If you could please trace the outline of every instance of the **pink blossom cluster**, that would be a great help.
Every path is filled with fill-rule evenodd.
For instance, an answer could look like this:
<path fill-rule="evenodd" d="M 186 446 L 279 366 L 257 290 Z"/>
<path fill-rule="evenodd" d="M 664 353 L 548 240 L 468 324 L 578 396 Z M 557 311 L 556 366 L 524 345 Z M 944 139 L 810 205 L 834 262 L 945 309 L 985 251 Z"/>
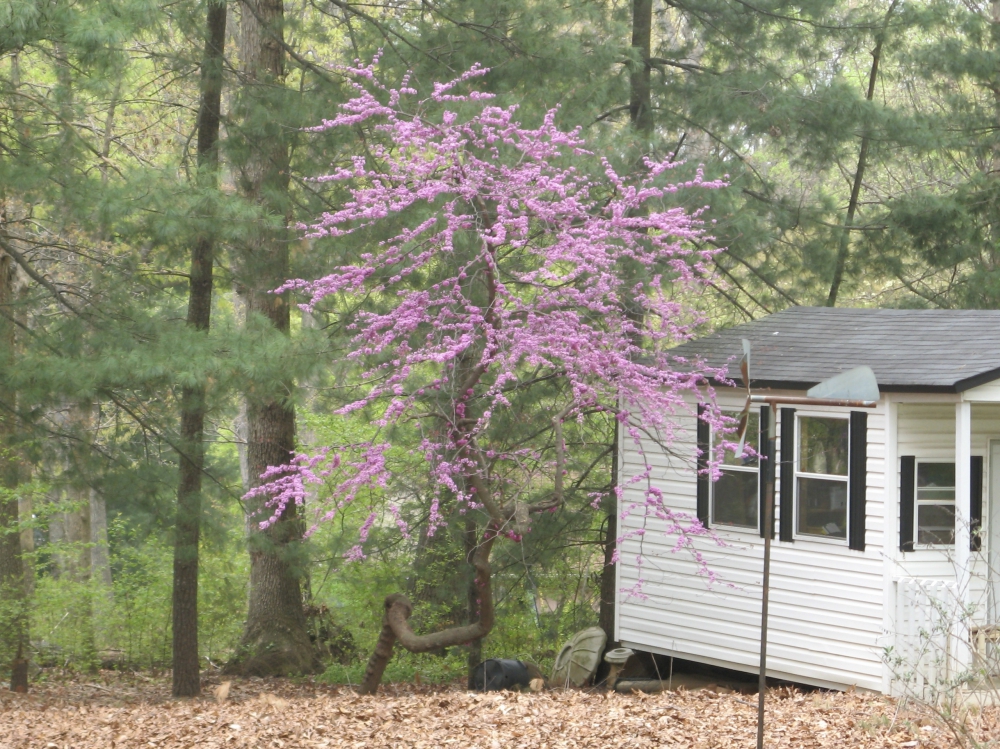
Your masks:
<path fill-rule="evenodd" d="M 342 127 L 367 128 L 368 155 L 336 168 L 318 181 L 344 183 L 351 198 L 302 230 L 314 238 L 336 238 L 395 226 L 392 235 L 322 278 L 291 280 L 276 291 L 305 294 L 305 310 L 359 308 L 351 323 L 352 346 L 348 356 L 360 364 L 365 383 L 356 399 L 341 409 L 344 414 L 370 407 L 379 414 L 376 427 L 388 427 L 406 420 L 426 423 L 421 450 L 435 485 L 469 509 L 488 508 L 496 522 L 496 507 L 512 507 L 511 488 L 500 477 L 542 457 L 534 451 L 503 451 L 491 431 L 493 416 L 510 405 L 509 392 L 531 378 L 549 374 L 565 381 L 567 398 L 551 415 L 563 423 L 603 412 L 612 414 L 641 452 L 645 438 L 667 447 L 679 437 L 678 416 L 693 414 L 693 402 L 709 399 L 705 418 L 723 430 L 732 426 L 711 403 L 707 377 L 721 375 L 697 363 L 674 359 L 668 349 L 689 337 L 703 318 L 678 299 L 702 289 L 711 272 L 702 212 L 677 208 L 676 192 L 720 187 L 698 172 L 682 184 L 667 179 L 675 163 L 646 159 L 639 179 L 628 178 L 590 152 L 579 130 L 562 130 L 552 109 L 534 129 L 517 122 L 517 108 L 492 105 L 490 94 L 459 92 L 487 71 L 477 66 L 422 99 L 406 78 L 396 89 L 380 84 L 373 64 L 351 68 L 357 95 L 314 130 Z M 270 494 L 275 519 L 290 502 L 302 503 L 307 483 L 333 482 L 333 505 L 319 510 L 319 520 L 328 520 L 358 498 L 361 488 L 387 487 L 386 444 L 373 442 L 339 451 L 356 457 L 341 462 L 327 450 L 269 470 L 256 494 Z M 682 546 L 705 531 L 696 520 L 670 511 L 650 479 L 651 467 L 629 481 L 641 486 L 645 501 L 621 508 L 661 519 Z M 362 545 L 377 519 L 372 510 L 349 557 L 363 559 Z M 430 533 L 445 521 L 435 500 L 428 520 Z M 510 524 L 494 532 L 519 540 L 519 532 Z M 390 513 L 402 531 L 408 532 L 398 505 Z"/>

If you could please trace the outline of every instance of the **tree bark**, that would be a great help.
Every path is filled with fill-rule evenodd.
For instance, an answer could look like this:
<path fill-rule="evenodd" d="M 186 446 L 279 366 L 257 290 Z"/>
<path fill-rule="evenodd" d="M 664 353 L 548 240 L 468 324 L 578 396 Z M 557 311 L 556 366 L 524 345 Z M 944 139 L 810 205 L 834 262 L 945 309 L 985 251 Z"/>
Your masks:
<path fill-rule="evenodd" d="M 630 72 L 630 119 L 633 126 L 642 136 L 647 138 L 651 136 L 654 128 L 653 113 L 651 103 L 651 74 L 652 0 L 633 0 L 632 44 L 634 60 Z"/>
<path fill-rule="evenodd" d="M 24 573 L 20 536 L 17 490 L 19 483 L 20 467 L 14 445 L 17 429 L 14 419 L 17 394 L 4 384 L 3 370 L 14 364 L 16 337 L 16 328 L 12 321 L 15 296 L 15 265 L 11 259 L 0 251 L 0 314 L 0 359 L 0 401 L 4 406 L 0 411 L 0 653 L 11 668 L 11 690 L 27 691 L 27 672 L 22 658 L 27 649 L 28 629 Z"/>
<path fill-rule="evenodd" d="M 91 489 L 90 496 L 90 565 L 92 578 L 98 581 L 103 589 L 105 595 L 109 601 L 113 599 L 112 586 L 113 582 L 110 564 L 106 501 L 102 493 L 95 489 Z"/>
<path fill-rule="evenodd" d="M 73 627 L 80 637 L 82 662 L 91 670 L 97 667 L 97 640 L 91 587 L 92 571 L 92 556 L 91 503 L 94 492 L 91 482 L 90 464 L 92 447 L 96 439 L 97 428 L 94 417 L 94 406 L 88 399 L 73 406 L 68 413 L 72 428 L 80 436 L 70 456 L 68 468 L 69 482 L 65 488 L 64 500 L 67 506 L 63 514 L 63 574 L 78 585 L 79 597 L 74 600 L 68 625 Z"/>
<path fill-rule="evenodd" d="M 465 558 L 467 563 L 473 570 L 467 581 L 467 617 L 470 624 L 475 623 L 480 617 L 480 609 L 482 594 L 478 581 L 474 564 L 477 542 L 479 537 L 477 524 L 474 517 L 467 515 L 464 533 Z M 483 644 L 482 637 L 469 643 L 469 650 L 467 656 L 467 664 L 468 676 L 471 681 L 474 670 L 482 660 Z"/>
<path fill-rule="evenodd" d="M 862 136 L 857 164 L 848 205 L 844 221 L 844 227 L 840 236 L 831 285 L 826 303 L 826 307 L 835 307 L 849 256 L 851 234 L 859 201 L 860 191 L 867 166 L 868 153 L 872 134 L 866 129 Z M 875 46 L 872 52 L 872 63 L 870 69 L 866 99 L 869 103 L 873 101 L 885 35 L 889 20 L 897 5 L 897 0 L 893 1 L 886 13 L 881 28 L 877 33 Z"/>
<path fill-rule="evenodd" d="M 615 637 L 616 569 L 614 562 L 614 554 L 617 547 L 618 529 L 617 489 L 618 483 L 618 460 L 619 424 L 617 420 L 615 424 L 611 458 L 611 491 L 602 503 L 605 510 L 605 525 L 603 551 L 603 565 L 601 578 L 599 618 L 598 624 L 605 632 L 607 639 L 606 650 L 618 647 Z"/>
<path fill-rule="evenodd" d="M 205 382 L 183 388 L 181 400 L 181 423 L 178 491 L 173 570 L 172 621 L 173 697 L 193 697 L 200 695 L 200 680 L 198 630 L 198 586 L 202 477 L 205 462 L 204 443 L 204 427 L 207 410 Z M 211 0 L 207 7 L 206 36 L 201 73 L 201 89 L 197 128 L 197 186 L 210 190 L 218 186 L 219 155 L 218 148 L 227 10 L 225 0 Z M 192 246 L 187 325 L 195 331 L 206 332 L 210 329 L 212 303 L 215 237 L 207 227 L 196 238 Z"/>
<path fill-rule="evenodd" d="M 18 510 L 20 530 L 20 548 L 23 566 L 25 595 L 29 600 L 34 593 L 35 587 L 34 567 L 32 563 L 35 549 L 34 540 L 33 505 L 30 493 L 18 497 Z M 21 478 L 28 481 L 32 478 L 28 475 Z"/>
<path fill-rule="evenodd" d="M 376 692 L 397 641 L 410 652 L 421 653 L 480 640 L 492 630 L 494 618 L 489 557 L 497 535 L 491 523 L 473 554 L 473 565 L 476 571 L 475 583 L 479 596 L 479 621 L 463 626 L 451 628 L 426 635 L 416 635 L 409 626 L 408 620 L 414 608 L 404 594 L 394 594 L 386 597 L 382 630 L 358 690 L 360 694 L 372 694 Z"/>
<path fill-rule="evenodd" d="M 289 277 L 289 249 L 286 219 L 289 178 L 289 151 L 287 129 L 280 121 L 284 99 L 283 4 L 281 0 L 246 0 L 242 5 L 240 44 L 243 122 L 246 152 L 239 169 L 239 188 L 244 197 L 261 208 L 265 217 L 244 240 L 239 259 L 240 288 L 245 302 L 248 325 L 256 317 L 265 319 L 277 330 L 287 335 L 290 329 L 290 312 L 286 297 L 270 292 Z M 259 501 L 247 504 L 247 531 L 251 565 L 248 618 L 238 652 L 227 666 L 228 672 L 247 675 L 274 676 L 313 672 L 320 666 L 308 633 L 300 585 L 302 563 L 294 557 L 300 552 L 303 527 L 295 505 L 287 507 L 282 517 L 264 531 L 258 523 L 270 513 Z M 260 485 L 260 475 L 269 467 L 288 463 L 294 448 L 294 411 L 286 398 L 295 385 L 288 380 L 278 388 L 250 388 L 245 395 L 247 440 L 246 453 L 250 488 Z"/>

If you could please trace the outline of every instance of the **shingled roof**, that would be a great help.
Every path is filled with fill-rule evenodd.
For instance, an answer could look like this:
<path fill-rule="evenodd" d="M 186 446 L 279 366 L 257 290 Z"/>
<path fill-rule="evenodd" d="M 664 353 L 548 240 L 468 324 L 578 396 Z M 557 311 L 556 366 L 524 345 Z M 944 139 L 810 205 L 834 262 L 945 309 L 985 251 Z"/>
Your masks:
<path fill-rule="evenodd" d="M 751 372 L 754 387 L 805 389 L 837 373 L 865 364 L 872 368 L 882 391 L 957 392 L 1000 378 L 1000 310 L 921 310 L 794 307 L 752 322 L 726 329 L 674 348 L 671 353 L 689 358 L 700 357 L 709 365 L 720 367 L 730 361 L 730 373 L 736 373 L 736 362 L 742 354 L 741 338 L 749 339 L 752 347 Z"/>

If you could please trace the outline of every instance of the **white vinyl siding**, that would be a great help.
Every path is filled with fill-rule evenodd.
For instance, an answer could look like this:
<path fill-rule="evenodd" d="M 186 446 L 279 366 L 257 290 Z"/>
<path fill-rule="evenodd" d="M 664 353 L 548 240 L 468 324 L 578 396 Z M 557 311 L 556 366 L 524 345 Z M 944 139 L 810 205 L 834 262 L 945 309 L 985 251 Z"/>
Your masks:
<path fill-rule="evenodd" d="M 897 456 L 913 455 L 919 461 L 938 461 L 955 462 L 955 407 L 953 403 L 940 404 L 928 403 L 899 403 L 898 408 L 897 437 Z M 893 579 L 908 577 L 955 581 L 953 554 L 950 547 L 931 548 L 926 546 L 904 554 L 893 548 Z M 971 451 L 973 455 L 984 456 L 984 480 L 983 495 L 984 507 L 988 505 L 989 470 L 988 443 L 990 439 L 1000 439 L 1000 404 L 987 404 L 973 403 L 971 407 Z M 974 552 L 969 602 L 977 607 L 974 622 L 986 617 L 987 566 L 984 556 Z M 958 497 L 957 501 L 968 502 L 968 497 Z"/>
<path fill-rule="evenodd" d="M 868 412 L 867 541 L 865 552 L 852 551 L 845 545 L 801 538 L 790 544 L 774 539 L 772 552 L 768 657 L 769 675 L 825 686 L 882 689 L 882 666 L 884 577 L 883 564 L 884 408 Z M 619 589 L 631 589 L 642 577 L 641 597 L 619 593 L 617 612 L 618 640 L 635 647 L 750 671 L 756 670 L 759 658 L 762 539 L 716 527 L 717 535 L 733 544 L 722 549 L 706 538 L 695 541 L 718 580 L 714 585 L 696 574 L 698 566 L 686 551 L 674 551 L 676 537 L 664 537 L 662 522 L 642 514 L 642 488 L 624 483 L 644 470 L 642 457 L 627 436 L 620 445 L 623 507 L 636 506 L 622 522 L 622 530 L 645 528 L 644 536 L 624 542 L 620 553 Z M 648 463 L 654 467 L 651 483 L 662 491 L 668 508 L 694 516 L 696 507 L 695 418 L 682 417 L 684 429 L 669 458 L 650 443 L 643 445 Z M 719 402 L 725 409 L 741 407 L 743 394 L 719 388 Z M 846 409 L 810 409 L 810 413 L 846 415 Z"/>

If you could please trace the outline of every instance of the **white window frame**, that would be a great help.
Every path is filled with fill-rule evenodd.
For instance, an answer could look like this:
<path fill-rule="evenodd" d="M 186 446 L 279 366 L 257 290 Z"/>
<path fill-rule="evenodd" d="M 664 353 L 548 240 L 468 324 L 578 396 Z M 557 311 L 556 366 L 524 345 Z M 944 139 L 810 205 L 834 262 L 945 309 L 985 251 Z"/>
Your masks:
<path fill-rule="evenodd" d="M 709 512 L 710 526 L 714 531 L 739 533 L 759 535 L 761 523 L 759 501 L 757 507 L 757 526 L 744 526 L 725 523 L 718 523 L 715 518 L 717 481 L 710 481 L 709 504 Z M 761 489 L 761 459 L 759 458 L 755 467 L 741 466 L 732 466 L 720 465 L 720 472 L 731 471 L 757 474 L 757 496 L 759 497 Z M 711 455 L 716 446 L 717 432 L 713 427 L 710 431 L 709 450 Z M 739 412 L 723 409 L 724 414 L 738 416 Z M 759 412 L 757 412 L 758 436 L 757 441 L 759 444 Z"/>
<path fill-rule="evenodd" d="M 803 412 L 797 410 L 795 414 L 794 452 L 793 501 L 793 539 L 797 540 L 830 544 L 848 548 L 850 541 L 850 465 L 851 445 L 850 414 L 841 412 Z M 800 503 L 799 498 L 799 477 L 835 481 L 843 481 L 847 496 L 845 522 L 845 538 L 840 538 L 803 533 L 799 532 Z M 839 419 L 848 423 L 848 444 L 847 448 L 848 464 L 848 473 L 843 476 L 832 474 L 820 474 L 801 470 L 801 443 L 802 433 L 801 422 L 803 418 Z"/>
<path fill-rule="evenodd" d="M 947 459 L 915 458 L 913 485 L 913 550 L 941 550 L 954 549 L 956 543 L 922 543 L 918 542 L 919 534 L 919 509 L 921 502 L 919 497 L 920 489 L 918 482 L 919 468 L 921 464 L 949 464 L 956 468 L 956 461 Z M 957 487 L 940 487 L 945 489 L 951 488 L 956 495 L 951 502 L 952 507 L 957 509 Z M 923 505 L 940 505 L 945 503 L 940 500 L 923 500 Z"/>

